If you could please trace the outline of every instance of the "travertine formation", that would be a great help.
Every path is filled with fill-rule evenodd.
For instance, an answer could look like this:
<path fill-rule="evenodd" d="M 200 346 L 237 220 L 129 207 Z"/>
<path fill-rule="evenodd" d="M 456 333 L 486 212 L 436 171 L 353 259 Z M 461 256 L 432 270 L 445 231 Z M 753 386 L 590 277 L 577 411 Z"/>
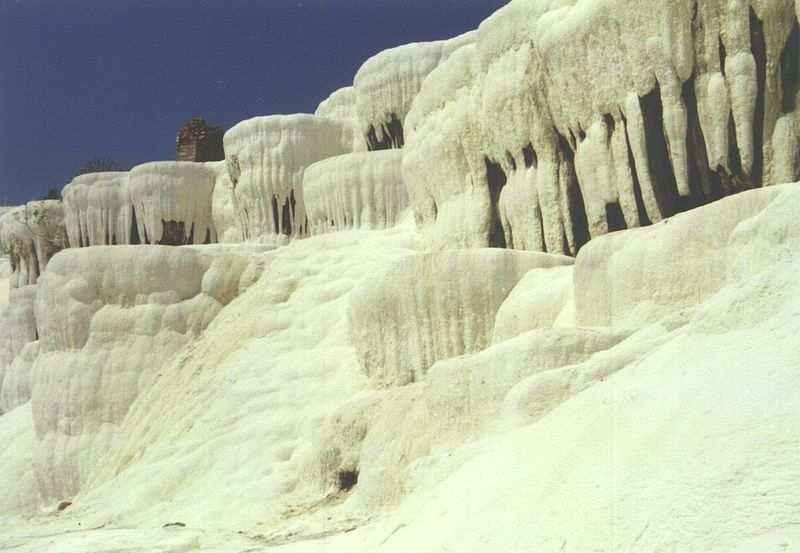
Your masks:
<path fill-rule="evenodd" d="M 546 2 L 515 0 L 481 24 L 476 45 L 464 47 L 434 70 L 424 83 L 406 120 L 407 153 L 403 167 L 419 221 L 429 228 L 432 242 L 439 247 L 491 245 L 572 254 L 588 239 L 610 231 L 650 224 L 673 214 L 744 189 L 797 179 L 796 102 L 797 23 L 790 0 L 716 2 L 641 2 L 633 10 L 626 0 L 582 1 L 556 6 Z"/>
<path fill-rule="evenodd" d="M 120 246 L 65 250 L 55 257 L 39 284 L 36 299 L 36 323 L 39 333 L 39 354 L 32 367 L 30 388 L 36 433 L 34 463 L 39 491 L 43 497 L 54 500 L 75 495 L 92 475 L 95 465 L 114 439 L 116 430 L 142 387 L 154 385 L 160 367 L 191 340 L 202 332 L 225 304 L 239 293 L 239 278 L 247 267 L 234 256 L 213 257 L 190 249 L 153 246 Z"/>
<path fill-rule="evenodd" d="M 130 172 L 128 188 L 131 202 L 135 209 L 138 234 L 143 243 L 168 245 L 201 244 L 217 241 L 212 219 L 212 196 L 217 176 L 214 167 L 202 163 L 184 162 L 151 162 L 134 167 Z"/>
<path fill-rule="evenodd" d="M 490 344 L 497 310 L 520 279 L 531 269 L 571 265 L 572 259 L 565 257 L 538 253 L 493 249 L 483 249 L 421 254 L 402 260 L 354 292 L 349 313 L 351 337 L 362 367 L 374 384 L 381 387 L 402 385 L 420 380 L 436 361 L 482 350 Z"/>
<path fill-rule="evenodd" d="M 236 199 L 238 213 L 245 239 L 257 239 L 262 236 L 279 235 L 297 236 L 305 234 L 308 228 L 302 186 L 304 170 L 312 164 L 323 159 L 352 151 L 353 140 L 351 127 L 343 121 L 303 114 L 285 116 L 279 115 L 249 119 L 234 126 L 225 135 L 226 160 Z"/>
<path fill-rule="evenodd" d="M 128 171 L 79 176 L 64 188 L 63 202 L 35 202 L 0 213 L 0 514 L 15 517 L 0 529 L 0 549 L 87 551 L 124 547 L 131 552 L 252 550 L 349 552 L 450 551 L 632 552 L 679 551 L 787 553 L 800 539 L 797 529 L 800 434 L 800 348 L 800 183 L 800 152 L 800 0 L 513 0 L 471 32 L 446 41 L 409 44 L 376 54 L 362 65 L 352 85 L 333 92 L 312 115 L 273 115 L 243 121 L 224 134 L 225 161 L 145 163 Z M 165 521 L 186 521 L 178 533 Z"/>
<path fill-rule="evenodd" d="M 69 245 L 64 220 L 64 212 L 61 202 L 53 200 L 33 201 L 9 211 L 0 217 L 0 244 L 3 254 L 9 258 L 12 272 L 10 283 L 11 289 L 36 283 L 39 276 L 53 255 Z"/>
<path fill-rule="evenodd" d="M 361 132 L 365 139 L 369 150 L 396 148 L 402 148 L 404 144 L 404 122 L 415 98 L 428 74 L 453 52 L 462 46 L 473 42 L 476 38 L 476 32 L 469 32 L 452 39 L 433 42 L 409 44 L 386 50 L 368 59 L 361 67 L 354 78 L 354 85 L 357 115 Z"/>
<path fill-rule="evenodd" d="M 128 184 L 129 172 L 101 172 L 85 174 L 75 177 L 62 191 L 66 227 L 71 247 L 84 247 L 94 245 L 129 244 L 138 243 L 138 233 L 133 206 L 130 200 Z"/>
<path fill-rule="evenodd" d="M 341 155 L 318 162 L 306 169 L 303 181 L 303 189 L 310 234 L 318 234 L 331 231 L 356 228 L 371 229 L 389 228 L 397 223 L 401 214 L 408 206 L 408 198 L 402 176 L 402 152 L 397 150 L 375 151 Z"/>
<path fill-rule="evenodd" d="M 11 289 L 9 296 L 9 303 L 0 312 L 0 328 L 4 329 L 0 337 L 0 414 L 9 411 L 18 404 L 23 403 L 29 399 L 29 393 L 27 379 L 27 374 L 19 369 L 11 369 L 14 364 L 27 364 L 29 356 L 23 356 L 22 352 L 28 345 L 37 341 L 38 336 L 34 311 L 34 305 L 37 286 L 32 285 Z"/>

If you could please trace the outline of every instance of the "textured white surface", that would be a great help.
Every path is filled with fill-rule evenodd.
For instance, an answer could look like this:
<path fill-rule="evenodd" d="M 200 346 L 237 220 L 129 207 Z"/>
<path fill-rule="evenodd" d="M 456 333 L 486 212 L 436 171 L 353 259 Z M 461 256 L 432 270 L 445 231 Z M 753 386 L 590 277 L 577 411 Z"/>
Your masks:
<path fill-rule="evenodd" d="M 573 266 L 563 266 L 544 269 L 532 269 L 519 281 L 499 308 L 495 319 L 492 343 L 498 343 L 533 329 L 553 327 L 561 314 L 568 306 L 573 287 Z M 568 323 L 566 313 L 559 324 L 564 326 Z"/>
<path fill-rule="evenodd" d="M 361 134 L 356 105 L 356 93 L 353 86 L 348 86 L 336 90 L 326 99 L 319 104 L 315 112 L 316 116 L 335 119 L 343 121 L 351 128 L 353 136 L 353 142 L 352 151 L 356 152 L 361 151 L 365 151 L 367 148 L 366 142 Z"/>
<path fill-rule="evenodd" d="M 134 205 L 139 236 L 142 243 L 155 244 L 161 243 L 165 238 L 165 223 L 183 224 L 183 231 L 172 239 L 181 244 L 186 243 L 203 244 L 208 240 L 217 241 L 212 219 L 212 197 L 216 176 L 214 165 L 205 163 L 160 161 L 142 164 L 131 169 L 129 176 L 129 191 L 131 201 Z"/>
<path fill-rule="evenodd" d="M 172 356 L 201 333 L 222 307 L 237 294 L 240 275 L 247 265 L 231 256 L 211 257 L 189 249 L 160 246 L 118 246 L 65 250 L 55 257 L 40 281 L 36 302 L 36 312 L 41 351 L 33 366 L 31 381 L 32 403 L 37 439 L 34 450 L 35 472 L 41 495 L 54 501 L 71 497 L 89 481 L 100 457 L 107 449 L 144 381 L 153 378 Z M 92 271 L 81 270 L 89 265 Z"/>
<path fill-rule="evenodd" d="M 757 214 L 784 191 L 782 185 L 744 192 L 721 200 L 710 205 L 677 215 L 654 226 L 608 235 L 589 243 L 577 256 L 575 268 L 575 299 L 577 324 L 583 326 L 640 327 L 644 324 L 657 321 L 669 313 L 696 305 L 720 289 L 725 282 L 725 268 L 730 256 L 741 255 L 736 244 L 731 244 L 731 234 L 741 221 Z M 714 224 L 708 225 L 710 216 L 714 218 Z"/>
<path fill-rule="evenodd" d="M 499 244 L 496 227 L 502 225 L 505 244 L 517 248 L 573 254 L 584 240 L 625 226 L 629 228 L 656 221 L 697 204 L 756 185 L 797 180 L 796 140 L 788 129 L 796 124 L 796 116 L 781 116 L 782 89 L 779 59 L 795 22 L 789 0 L 681 3 L 648 0 L 635 5 L 619 0 L 549 2 L 532 0 L 514 0 L 480 24 L 476 46 L 466 46 L 439 65 L 423 83 L 406 119 L 404 171 L 418 219 L 427 227 L 434 247 L 457 247 Z M 504 184 L 487 176 L 485 159 L 497 164 L 508 179 L 500 194 L 493 190 Z"/>
<path fill-rule="evenodd" d="M 213 551 L 267 547 L 284 552 L 368 550 L 386 552 L 450 549 L 477 553 L 489 550 L 605 551 L 790 551 L 800 473 L 794 459 L 798 446 L 797 349 L 798 317 L 798 184 L 742 195 L 780 194 L 763 209 L 731 211 L 731 199 L 700 209 L 705 225 L 695 225 L 693 239 L 705 244 L 723 228 L 730 245 L 725 264 L 714 263 L 710 274 L 702 256 L 689 256 L 685 270 L 714 278 L 718 289 L 698 296 L 699 305 L 664 307 L 662 319 L 630 334 L 598 329 L 535 329 L 476 353 L 435 363 L 422 382 L 376 391 L 361 373 L 344 321 L 351 292 L 408 256 L 415 239 L 406 227 L 377 232 L 340 232 L 296 242 L 263 256 L 264 276 L 221 312 L 201 338 L 177 356 L 142 391 L 103 459 L 95 478 L 61 517 L 31 520 L 12 519 L 0 535 L 1 544 L 22 551 L 45 550 L 55 537 L 64 551 L 168 548 Z M 670 243 L 672 220 L 650 228 L 647 240 L 657 244 Z M 338 491 L 339 471 L 358 469 L 359 482 L 348 494 Z M 2 476 L 23 469 L 25 440 Z M 0 432 L 15 436 L 17 420 L 2 416 Z M 159 527 L 167 521 L 184 521 L 189 527 L 173 533 Z M 88 529 L 106 524 L 102 530 L 73 531 L 79 522 Z M 598 239 L 601 243 L 638 230 Z M 741 219 L 729 231 L 734 211 Z"/>
<path fill-rule="evenodd" d="M 128 172 L 102 172 L 81 175 L 76 177 L 62 189 L 62 194 L 67 234 L 72 247 L 119 244 L 130 244 L 133 221 L 133 205 L 128 191 Z"/>
<path fill-rule="evenodd" d="M 220 164 L 207 164 L 216 192 L 208 201 L 207 221 L 270 245 L 87 248 L 57 253 L 39 280 L 35 312 L 40 340 L 26 343 L 5 370 L 0 406 L 0 549 L 14 551 L 276 551 L 281 553 L 450 551 L 798 553 L 800 368 L 800 183 L 748 191 L 675 216 L 693 205 L 752 185 L 797 179 L 798 111 L 787 113 L 779 57 L 800 9 L 800 0 L 734 0 L 730 1 L 512 0 L 454 52 L 432 64 L 431 44 L 400 47 L 364 64 L 364 103 L 356 90 L 331 96 L 325 117 L 279 116 L 246 121 L 225 135 L 229 183 L 218 189 Z M 346 230 L 280 244 L 303 225 L 302 178 L 312 162 L 353 151 L 352 94 L 358 116 L 381 133 L 393 114 L 405 125 L 404 178 L 422 234 L 405 222 L 385 230 Z M 48 225 L 0 219 L 0 239 L 29 279 L 39 250 L 29 236 Z M 4 314 L 17 322 L 6 343 L 28 341 L 31 318 L 18 288 Z M 497 249 L 449 250 L 490 245 L 573 253 L 591 236 L 575 259 Z M 356 214 L 359 200 L 329 211 Z M 61 498 L 74 501 L 64 513 L 52 512 Z M 344 481 L 358 473 L 358 482 L 347 491 Z M 661 221 L 647 228 L 607 232 Z"/>
<path fill-rule="evenodd" d="M 205 164 L 215 172 L 215 179 L 212 198 L 212 219 L 217 243 L 238 243 L 244 241 L 244 236 L 237 206 L 232 182 L 228 173 L 225 160 L 218 162 L 210 162 Z"/>
<path fill-rule="evenodd" d="M 374 141 L 387 142 L 386 147 L 402 147 L 402 135 L 390 135 L 391 124 L 395 121 L 402 127 L 406 116 L 426 76 L 439 64 L 460 47 L 475 41 L 477 32 L 472 31 L 447 40 L 408 44 L 383 51 L 368 59 L 359 69 L 354 78 L 356 109 L 361 132 L 369 143 L 370 133 L 374 133 Z"/>
<path fill-rule="evenodd" d="M 7 212 L 0 217 L 0 246 L 10 262 L 12 271 L 10 282 L 11 288 L 35 284 L 41 272 L 45 269 L 50 258 L 57 252 L 68 245 L 62 202 L 53 200 L 30 202 Z"/>
<path fill-rule="evenodd" d="M 365 283 L 353 294 L 348 315 L 351 337 L 362 368 L 377 387 L 402 385 L 420 380 L 436 361 L 483 349 L 490 344 L 497 310 L 517 283 L 530 269 L 571 265 L 571 258 L 537 253 L 495 249 L 452 251 L 421 254 L 401 260 L 376 278 Z"/>
<path fill-rule="evenodd" d="M 408 198 L 401 170 L 402 152 L 394 150 L 347 154 L 326 159 L 310 166 L 304 173 L 303 189 L 310 234 L 317 234 L 351 228 L 378 229 L 394 226 L 399 220 L 401 214 L 408 206 Z"/>
<path fill-rule="evenodd" d="M 21 367 L 13 370 L 14 375 L 10 375 L 12 363 L 27 344 L 37 340 L 37 332 L 34 308 L 37 286 L 33 285 L 10 289 L 9 302 L 0 312 L 0 328 L 2 332 L 0 336 L 0 413 L 7 412 L 21 402 L 27 401 L 27 375 Z"/>
<path fill-rule="evenodd" d="M 245 239 L 257 240 L 280 234 L 295 236 L 304 233 L 307 227 L 302 187 L 304 169 L 312 164 L 326 158 L 351 152 L 353 140 L 352 129 L 346 122 L 303 114 L 258 117 L 240 122 L 225 133 L 224 139 L 228 171 L 234 187 L 235 203 Z"/>

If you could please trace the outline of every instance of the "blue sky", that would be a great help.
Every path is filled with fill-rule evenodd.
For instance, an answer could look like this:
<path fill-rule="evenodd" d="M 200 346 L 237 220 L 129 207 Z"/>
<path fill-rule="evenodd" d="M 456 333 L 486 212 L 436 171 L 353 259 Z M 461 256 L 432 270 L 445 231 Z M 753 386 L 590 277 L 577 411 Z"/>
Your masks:
<path fill-rule="evenodd" d="M 175 135 L 181 124 L 196 114 L 227 128 L 247 117 L 277 113 L 311 112 L 334 89 L 351 84 L 357 68 L 368 57 L 384 49 L 409 42 L 447 38 L 474 28 L 507 0 L 0 0 L 0 204 L 15 204 L 43 196 L 50 187 L 62 187 L 87 159 L 109 156 L 125 167 L 152 160 L 174 159 Z"/>

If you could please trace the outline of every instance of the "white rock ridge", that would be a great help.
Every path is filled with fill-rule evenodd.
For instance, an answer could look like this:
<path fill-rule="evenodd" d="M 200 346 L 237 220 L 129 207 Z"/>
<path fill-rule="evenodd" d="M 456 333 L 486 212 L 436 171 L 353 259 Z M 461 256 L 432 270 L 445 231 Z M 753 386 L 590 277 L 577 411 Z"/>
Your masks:
<path fill-rule="evenodd" d="M 302 186 L 304 170 L 312 164 L 326 158 L 351 152 L 353 143 L 352 128 L 344 121 L 303 114 L 258 117 L 241 122 L 226 132 L 224 138 L 227 168 L 233 185 L 236 207 L 245 239 L 254 240 L 277 235 L 297 236 L 308 232 Z"/>
<path fill-rule="evenodd" d="M 20 355 L 25 347 L 38 339 L 34 308 L 37 286 L 32 285 L 11 289 L 9 296 L 9 303 L 0 313 L 0 326 L 3 330 L 0 340 L 0 414 L 7 412 L 20 403 L 24 403 L 29 398 L 28 371 L 23 366 L 12 368 L 13 363 L 18 360 L 20 365 L 29 365 L 20 359 Z"/>
<path fill-rule="evenodd" d="M 309 224 L 309 234 L 315 234 L 351 228 L 380 229 L 394 226 L 399 220 L 400 215 L 409 206 L 406 188 L 402 178 L 402 153 L 399 149 L 373 152 L 362 152 L 333 157 L 313 164 L 304 172 L 303 191 Z"/>
<path fill-rule="evenodd" d="M 531 269 L 569 265 L 573 262 L 569 257 L 496 249 L 482 249 L 419 254 L 399 261 L 385 272 L 366 282 L 355 291 L 351 300 L 349 314 L 351 338 L 363 370 L 377 387 L 400 386 L 420 380 L 436 361 L 482 350 L 490 344 L 497 310 L 524 274 Z"/>
<path fill-rule="evenodd" d="M 404 145 L 404 120 L 426 76 L 455 50 L 474 41 L 476 37 L 476 32 L 469 32 L 448 40 L 420 43 L 412 43 L 383 51 L 368 59 L 360 68 L 354 78 L 354 85 L 357 115 L 361 132 L 369 150 L 400 148 Z"/>
<path fill-rule="evenodd" d="M 31 202 L 5 213 L 0 219 L 0 246 L 10 261 L 12 273 L 10 279 L 10 287 L 14 288 L 36 283 L 39 276 L 53 255 L 68 245 L 62 202 L 53 200 Z"/>
<path fill-rule="evenodd" d="M 177 161 L 161 161 L 142 164 L 131 169 L 128 184 L 130 200 L 135 210 L 138 236 L 142 243 L 168 245 L 216 243 L 216 233 L 212 219 L 212 197 L 217 176 L 216 166 L 212 164 Z"/>
<path fill-rule="evenodd" d="M 99 459 L 109 446 L 117 429 L 144 383 L 158 378 L 158 370 L 178 351 L 201 333 L 222 307 L 239 292 L 239 277 L 247 266 L 234 256 L 212 257 L 190 249 L 161 246 L 115 246 L 64 250 L 54 258 L 40 281 L 36 302 L 36 313 L 40 350 L 32 369 L 31 395 L 36 437 L 34 456 L 35 474 L 42 497 L 57 500 L 72 497 L 89 481 Z M 91 265 L 91 272 L 81 269 Z"/>
<path fill-rule="evenodd" d="M 319 117 L 324 117 L 344 121 L 352 129 L 353 135 L 353 152 L 364 151 L 368 148 L 365 141 L 360 131 L 360 127 L 356 103 L 356 92 L 354 86 L 348 86 L 336 90 L 327 98 L 319 104 L 314 114 Z"/>
<path fill-rule="evenodd" d="M 129 175 L 127 171 L 91 173 L 77 176 L 62 190 L 66 229 L 71 247 L 80 247 L 98 245 L 131 244 L 132 231 L 136 232 L 134 209 L 130 198 L 128 185 Z"/>
<path fill-rule="evenodd" d="M 476 46 L 462 48 L 429 74 L 406 117 L 405 176 L 419 221 L 429 228 L 432 242 L 440 247 L 496 245 L 574 255 L 587 239 L 615 230 L 645 225 L 743 189 L 797 179 L 796 139 L 788 129 L 797 123 L 797 23 L 790 0 L 680 3 L 649 0 L 635 7 L 622 0 L 576 1 L 556 4 L 535 0 L 514 0 L 480 25 Z"/>

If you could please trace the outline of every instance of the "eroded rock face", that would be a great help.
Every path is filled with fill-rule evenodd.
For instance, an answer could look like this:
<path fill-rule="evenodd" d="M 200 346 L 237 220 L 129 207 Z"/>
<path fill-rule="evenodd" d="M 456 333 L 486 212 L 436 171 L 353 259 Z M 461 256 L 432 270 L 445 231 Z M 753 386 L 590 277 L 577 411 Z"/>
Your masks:
<path fill-rule="evenodd" d="M 797 23 L 791 0 L 679 3 L 648 1 L 635 6 L 621 0 L 559 4 L 529 0 L 515 0 L 481 23 L 476 45 L 463 47 L 432 71 L 424 82 L 406 119 L 405 177 L 417 215 L 436 247 L 501 246 L 574 255 L 588 239 L 616 230 L 642 226 L 741 190 L 798 178 L 797 141 L 792 132 L 798 118 L 796 77 L 797 51 Z"/>
<path fill-rule="evenodd" d="M 634 328 L 657 321 L 669 314 L 698 304 L 720 289 L 726 280 L 727 270 L 730 259 L 744 255 L 731 240 L 740 223 L 757 214 L 782 194 L 797 186 L 788 185 L 748 191 L 673 217 L 653 226 L 604 236 L 589 243 L 577 256 L 574 275 L 576 319 L 577 325 Z"/>
<path fill-rule="evenodd" d="M 151 384 L 160 369 L 174 354 L 202 332 L 223 306 L 235 297 L 239 289 L 239 278 L 248 265 L 229 255 L 214 257 L 189 249 L 154 246 L 117 246 L 65 250 L 54 258 L 42 279 L 36 301 L 36 312 L 40 350 L 32 368 L 31 395 L 36 437 L 34 456 L 35 474 L 42 497 L 55 499 L 74 496 L 91 476 L 95 466 L 109 446 L 128 410 L 142 388 Z M 81 270 L 91 265 L 92 271 Z"/>
<path fill-rule="evenodd" d="M 562 256 L 494 249 L 482 249 L 420 254 L 402 260 L 353 293 L 349 313 L 351 339 L 363 369 L 377 387 L 400 386 L 422 379 L 435 361 L 482 350 L 491 343 L 495 315 L 501 304 L 526 272 L 537 267 L 552 267 L 572 264 L 572 259 Z"/>
<path fill-rule="evenodd" d="M 244 235 L 238 211 L 232 182 L 225 162 L 221 161 L 207 164 L 216 174 L 212 198 L 212 219 L 217 243 L 236 243 L 244 241 Z"/>
<path fill-rule="evenodd" d="M 217 172 L 212 164 L 162 161 L 146 163 L 135 167 L 130 171 L 129 188 L 130 200 L 134 207 L 138 235 L 143 243 L 167 245 L 200 244 L 217 241 L 212 218 L 212 196 L 217 176 Z"/>
<path fill-rule="evenodd" d="M 305 171 L 303 185 L 310 234 L 316 234 L 353 228 L 376 229 L 392 227 L 398 222 L 400 215 L 409 204 L 401 168 L 402 152 L 396 150 L 347 154 L 331 158 L 315 163 Z"/>
<path fill-rule="evenodd" d="M 476 32 L 469 32 L 447 40 L 409 44 L 386 50 L 370 58 L 361 66 L 354 79 L 355 101 L 359 127 L 369 150 L 402 148 L 404 144 L 404 122 L 414 100 L 428 74 L 459 47 L 474 42 L 476 38 Z"/>
<path fill-rule="evenodd" d="M 129 192 L 129 172 L 100 172 L 86 174 L 75 177 L 62 191 L 66 227 L 70 245 L 74 247 L 81 247 L 99 245 L 136 244 L 139 240 L 134 211 Z"/>
<path fill-rule="evenodd" d="M 336 90 L 327 98 L 320 103 L 315 111 L 315 115 L 319 117 L 324 117 L 343 121 L 352 129 L 353 139 L 352 152 L 366 151 L 367 147 L 366 142 L 361 134 L 356 102 L 356 92 L 354 86 L 348 86 Z"/>
<path fill-rule="evenodd" d="M 5 254 L 9 257 L 12 271 L 10 286 L 14 288 L 36 283 L 39 276 L 55 253 L 68 246 L 68 242 L 62 202 L 53 200 L 31 202 L 9 211 L 0 218 L 0 244 Z"/>
<path fill-rule="evenodd" d="M 236 125 L 225 134 L 226 161 L 234 192 L 235 200 L 245 239 L 263 239 L 281 235 L 296 236 L 305 234 L 308 228 L 302 186 L 304 170 L 312 164 L 326 158 L 351 152 L 353 143 L 352 128 L 344 121 L 304 114 L 258 117 L 244 121 Z"/>
<path fill-rule="evenodd" d="M 0 335 L 0 414 L 7 412 L 17 405 L 26 401 L 29 397 L 28 372 L 21 367 L 12 369 L 13 362 L 21 353 L 26 346 L 38 339 L 34 309 L 37 286 L 32 285 L 11 289 L 9 296 L 9 303 L 0 312 L 0 327 L 2 331 Z"/>

